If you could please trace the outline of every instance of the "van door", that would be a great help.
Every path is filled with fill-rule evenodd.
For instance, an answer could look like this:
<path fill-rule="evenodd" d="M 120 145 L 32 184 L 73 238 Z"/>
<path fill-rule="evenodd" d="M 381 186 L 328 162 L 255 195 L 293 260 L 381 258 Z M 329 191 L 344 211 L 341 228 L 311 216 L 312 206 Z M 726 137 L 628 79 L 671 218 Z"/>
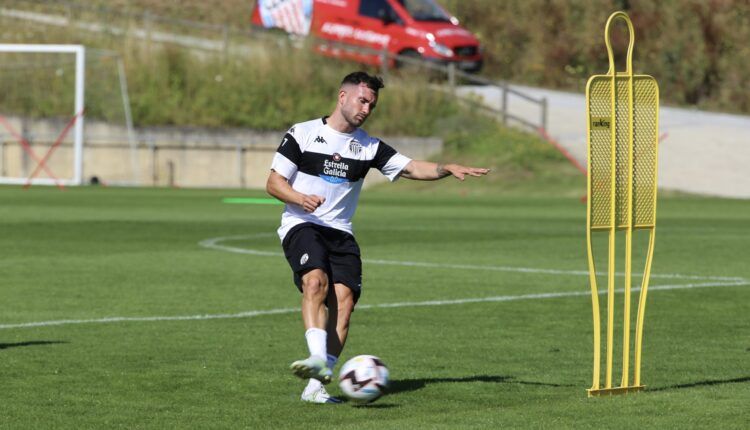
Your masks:
<path fill-rule="evenodd" d="M 397 12 L 390 4 L 388 0 L 363 0 L 359 2 L 357 21 L 358 22 L 356 26 L 359 31 L 355 31 L 355 38 L 360 45 L 377 50 L 382 51 L 385 47 L 389 52 L 394 53 L 394 46 L 398 45 L 404 30 L 404 22 Z"/>

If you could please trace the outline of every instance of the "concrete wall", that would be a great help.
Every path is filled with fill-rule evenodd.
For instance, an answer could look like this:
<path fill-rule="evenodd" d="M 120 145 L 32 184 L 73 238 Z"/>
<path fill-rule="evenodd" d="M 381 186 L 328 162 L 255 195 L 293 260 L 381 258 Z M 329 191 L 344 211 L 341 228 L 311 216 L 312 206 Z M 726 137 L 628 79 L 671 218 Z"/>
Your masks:
<path fill-rule="evenodd" d="M 264 188 L 273 155 L 285 131 L 261 132 L 244 129 L 224 129 L 220 130 L 178 127 L 152 127 L 136 129 L 131 142 L 124 127 L 92 121 L 85 121 L 84 177 L 88 181 L 93 175 L 105 183 L 157 186 L 245 188 Z M 63 120 L 24 120 L 20 118 L 6 117 L 12 129 L 25 136 L 38 159 L 42 159 L 67 123 Z M 26 152 L 10 130 L 0 126 L 0 176 L 27 177 L 37 166 L 36 160 Z M 444 143 L 438 138 L 424 138 L 383 136 L 383 140 L 409 157 L 423 159 L 440 152 Z M 73 150 L 72 139 L 69 135 L 52 154 L 47 164 L 54 175 L 60 178 L 71 178 L 73 174 Z M 366 186 L 385 180 L 378 172 L 371 172 L 366 179 Z M 50 177 L 43 170 L 37 177 Z"/>

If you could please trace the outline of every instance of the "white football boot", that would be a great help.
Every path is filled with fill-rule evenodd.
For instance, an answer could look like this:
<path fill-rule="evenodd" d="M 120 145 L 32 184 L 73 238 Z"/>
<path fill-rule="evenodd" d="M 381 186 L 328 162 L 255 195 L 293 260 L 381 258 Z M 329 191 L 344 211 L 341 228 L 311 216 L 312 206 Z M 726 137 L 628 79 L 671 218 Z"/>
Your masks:
<path fill-rule="evenodd" d="M 322 384 L 327 384 L 331 382 L 333 376 L 333 372 L 327 365 L 326 360 L 315 356 L 312 356 L 306 359 L 293 362 L 290 367 L 295 375 L 303 379 L 314 379 L 319 380 Z"/>
<path fill-rule="evenodd" d="M 318 387 L 312 388 L 309 387 L 304 390 L 301 396 L 301 400 L 305 402 L 324 404 L 328 403 L 333 404 L 343 403 L 343 401 L 335 397 L 329 395 L 324 386 L 320 385 Z"/>

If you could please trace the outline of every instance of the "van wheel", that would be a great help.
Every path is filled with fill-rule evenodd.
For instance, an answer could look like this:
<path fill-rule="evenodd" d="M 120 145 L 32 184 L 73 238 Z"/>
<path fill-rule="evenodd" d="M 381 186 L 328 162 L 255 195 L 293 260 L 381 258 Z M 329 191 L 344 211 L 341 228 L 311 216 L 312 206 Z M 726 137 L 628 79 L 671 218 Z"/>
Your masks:
<path fill-rule="evenodd" d="M 423 60 L 422 56 L 415 50 L 406 50 L 399 53 L 399 57 L 396 62 L 396 67 L 400 69 L 416 69 L 420 68 Z"/>

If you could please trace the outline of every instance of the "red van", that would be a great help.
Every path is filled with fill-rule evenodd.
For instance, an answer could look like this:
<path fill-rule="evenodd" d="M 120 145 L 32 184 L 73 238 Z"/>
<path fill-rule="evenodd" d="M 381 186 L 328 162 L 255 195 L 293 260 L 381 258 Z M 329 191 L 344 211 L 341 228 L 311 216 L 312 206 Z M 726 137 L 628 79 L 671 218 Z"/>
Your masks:
<path fill-rule="evenodd" d="M 483 65 L 482 49 L 477 38 L 470 32 L 458 25 L 458 20 L 446 11 L 433 0 L 257 0 L 253 9 L 251 21 L 254 25 L 266 28 L 279 28 L 291 34 L 304 35 L 311 34 L 324 41 L 338 42 L 342 45 L 356 45 L 379 51 L 386 50 L 390 53 L 432 61 L 442 64 L 455 63 L 459 69 L 477 73 Z M 368 64 L 380 64 L 380 56 L 372 51 L 353 53 L 336 45 L 329 46 L 324 43 L 317 48 L 327 55 L 351 57 Z"/>

